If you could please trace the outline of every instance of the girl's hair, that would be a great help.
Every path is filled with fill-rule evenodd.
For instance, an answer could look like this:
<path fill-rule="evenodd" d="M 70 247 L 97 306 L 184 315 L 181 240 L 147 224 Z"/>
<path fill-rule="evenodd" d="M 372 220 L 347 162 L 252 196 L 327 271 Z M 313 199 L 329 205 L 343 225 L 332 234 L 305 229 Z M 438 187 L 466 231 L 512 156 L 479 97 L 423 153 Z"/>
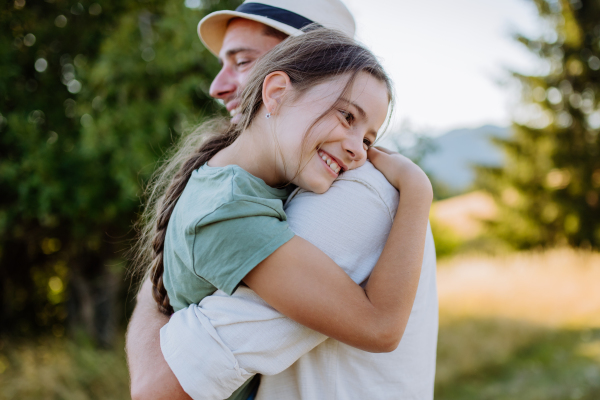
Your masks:
<path fill-rule="evenodd" d="M 146 189 L 147 202 L 142 216 L 137 224 L 139 236 L 133 251 L 134 263 L 133 272 L 151 279 L 153 286 L 153 295 L 160 311 L 168 315 L 173 312 L 163 281 L 163 254 L 167 225 L 177 202 L 193 172 L 211 159 L 214 155 L 234 142 L 253 122 L 262 105 L 262 86 L 266 76 L 274 71 L 284 71 L 289 77 L 296 97 L 300 96 L 313 86 L 343 75 L 348 78 L 339 98 L 347 94 L 359 73 L 366 72 L 386 85 L 391 108 L 393 104 L 393 94 L 391 82 L 379 62 L 371 52 L 343 34 L 336 31 L 315 26 L 309 26 L 305 33 L 296 37 L 289 37 L 257 61 L 241 97 L 240 110 L 242 117 L 238 124 L 229 124 L 227 120 L 212 120 L 202 125 L 180 140 L 165 161 L 154 174 Z M 323 118 L 335 109 L 335 101 L 329 109 L 322 113 L 310 126 L 307 133 Z"/>

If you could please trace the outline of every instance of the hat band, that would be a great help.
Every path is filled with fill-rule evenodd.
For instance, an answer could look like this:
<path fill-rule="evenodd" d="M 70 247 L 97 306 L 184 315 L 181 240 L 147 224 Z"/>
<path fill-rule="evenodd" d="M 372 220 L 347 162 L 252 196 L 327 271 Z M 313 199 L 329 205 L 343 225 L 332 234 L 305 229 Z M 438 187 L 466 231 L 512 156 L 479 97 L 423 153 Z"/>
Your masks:
<path fill-rule="evenodd" d="M 235 11 L 266 17 L 300 30 L 306 26 L 312 24 L 313 21 L 293 12 L 280 8 L 258 3 L 247 2 L 241 5 Z"/>

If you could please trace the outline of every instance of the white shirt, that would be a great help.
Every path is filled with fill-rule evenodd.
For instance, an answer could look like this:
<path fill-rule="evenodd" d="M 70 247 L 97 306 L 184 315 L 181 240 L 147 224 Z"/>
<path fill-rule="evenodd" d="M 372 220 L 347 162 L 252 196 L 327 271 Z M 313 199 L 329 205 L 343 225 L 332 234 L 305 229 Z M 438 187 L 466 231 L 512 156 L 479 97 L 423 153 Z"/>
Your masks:
<path fill-rule="evenodd" d="M 295 399 L 415 399 L 422 400 L 433 399 L 433 390 L 438 324 L 438 310 L 435 271 L 436 264 L 433 238 L 428 228 L 421 276 L 413 308 L 399 348 L 389 353 L 368 353 L 328 338 L 297 323 L 278 313 L 247 287 L 240 287 L 231 297 L 219 291 L 200 302 L 174 314 L 169 323 L 161 329 L 161 348 L 166 360 L 186 392 L 194 399 L 224 399 L 255 373 L 263 374 L 256 400 Z M 364 283 L 378 259 L 385 244 L 398 204 L 398 193 L 371 164 L 367 164 L 359 169 L 345 172 L 326 193 L 320 195 L 300 190 L 293 194 L 286 205 L 286 212 L 291 229 L 298 235 L 316 245 L 346 271 L 355 282 Z"/>

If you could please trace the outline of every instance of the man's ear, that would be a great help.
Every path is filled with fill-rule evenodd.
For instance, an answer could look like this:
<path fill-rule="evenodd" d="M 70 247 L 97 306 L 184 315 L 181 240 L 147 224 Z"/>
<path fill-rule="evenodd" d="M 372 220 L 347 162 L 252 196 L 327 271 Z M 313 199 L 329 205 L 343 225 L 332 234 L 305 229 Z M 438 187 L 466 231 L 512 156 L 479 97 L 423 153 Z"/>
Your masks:
<path fill-rule="evenodd" d="M 291 82 L 289 76 L 284 72 L 278 70 L 267 75 L 263 83 L 262 94 L 263 102 L 268 112 L 272 114 L 276 114 L 285 94 L 291 90 Z"/>

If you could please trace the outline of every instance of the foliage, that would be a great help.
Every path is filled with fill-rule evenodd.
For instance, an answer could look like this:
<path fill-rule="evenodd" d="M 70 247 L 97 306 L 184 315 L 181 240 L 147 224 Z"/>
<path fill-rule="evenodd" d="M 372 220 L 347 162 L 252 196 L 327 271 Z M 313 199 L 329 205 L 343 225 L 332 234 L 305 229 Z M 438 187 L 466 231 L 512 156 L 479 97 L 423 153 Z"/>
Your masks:
<path fill-rule="evenodd" d="M 16 1 L 4 4 L 0 20 L 2 31 L 10 34 L 0 36 L 0 185 L 3 191 L 0 202 L 0 332 L 33 333 L 52 327 L 59 330 L 67 320 L 71 329 L 82 328 L 104 345 L 111 342 L 118 322 L 125 314 L 122 304 L 127 285 L 123 285 L 123 251 L 130 244 L 132 223 L 136 217 L 141 189 L 163 152 L 182 131 L 221 108 L 207 94 L 209 83 L 219 69 L 217 59 L 203 47 L 196 33 L 197 22 L 207 13 L 217 8 L 235 8 L 239 1 L 204 1 L 202 8 L 190 9 L 179 1 L 154 0 L 98 1 L 49 0 L 42 2 Z"/>
<path fill-rule="evenodd" d="M 495 197 L 500 209 L 498 220 L 492 227 L 497 234 L 518 248 L 564 244 L 575 246 L 600 248 L 600 141 L 598 137 L 600 130 L 600 109 L 597 104 L 600 94 L 600 2 L 589 0 L 535 0 L 540 16 L 548 29 L 541 38 L 535 40 L 522 36 L 516 38 L 544 62 L 549 72 L 542 76 L 514 75 L 522 85 L 522 105 L 515 115 L 512 138 L 496 141 L 507 155 L 503 168 L 478 168 L 478 182 Z"/>
<path fill-rule="evenodd" d="M 435 216 L 430 215 L 430 224 L 435 243 L 436 256 L 438 260 L 456 254 L 457 250 L 466 242 L 450 228 L 438 222 L 435 218 Z"/>

